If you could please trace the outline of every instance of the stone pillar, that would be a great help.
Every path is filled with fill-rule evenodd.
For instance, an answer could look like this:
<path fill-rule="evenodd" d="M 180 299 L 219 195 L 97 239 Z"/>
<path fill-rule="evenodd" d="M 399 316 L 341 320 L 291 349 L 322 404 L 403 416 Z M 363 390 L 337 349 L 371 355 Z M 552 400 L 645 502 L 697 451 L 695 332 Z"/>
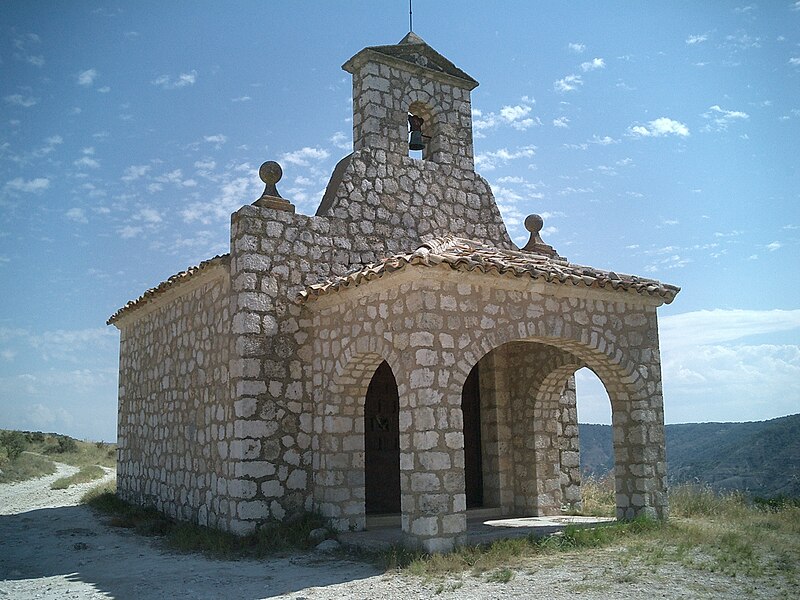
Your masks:
<path fill-rule="evenodd" d="M 668 518 L 667 473 L 664 428 L 664 415 L 656 312 L 655 307 L 648 307 L 645 311 L 629 313 L 623 317 L 630 339 L 643 342 L 628 351 L 635 360 L 627 374 L 619 380 L 619 385 L 609 390 L 612 407 L 612 420 L 614 440 L 617 519 L 631 519 L 642 516 L 661 519 Z"/>
<path fill-rule="evenodd" d="M 461 387 L 466 376 L 461 376 L 460 385 L 449 368 L 445 366 L 441 351 L 434 347 L 435 342 L 433 334 L 426 332 L 411 333 L 407 369 L 397 373 L 399 398 L 400 462 L 402 526 L 407 544 L 421 548 L 428 552 L 447 552 L 464 541 L 466 528 L 466 501 L 464 471 L 463 415 L 461 408 Z"/>
<path fill-rule="evenodd" d="M 562 503 L 572 510 L 580 511 L 582 507 L 581 492 L 580 446 L 578 417 L 577 413 L 575 375 L 568 379 L 560 399 L 560 414 L 558 432 L 561 474 Z"/>
<path fill-rule="evenodd" d="M 281 520 L 289 513 L 311 507 L 309 478 L 312 419 L 311 410 L 304 410 L 302 372 L 297 356 L 298 343 L 292 334 L 298 330 L 299 308 L 290 301 L 288 291 L 293 278 L 298 277 L 291 255 L 291 245 L 285 242 L 291 231 L 296 236 L 293 213 L 281 210 L 246 206 L 232 215 L 231 236 L 232 332 L 231 387 L 235 416 L 230 452 L 231 459 L 236 462 L 234 477 L 228 484 L 228 494 L 235 509 L 230 528 L 237 533 L 248 533 L 267 518 Z"/>

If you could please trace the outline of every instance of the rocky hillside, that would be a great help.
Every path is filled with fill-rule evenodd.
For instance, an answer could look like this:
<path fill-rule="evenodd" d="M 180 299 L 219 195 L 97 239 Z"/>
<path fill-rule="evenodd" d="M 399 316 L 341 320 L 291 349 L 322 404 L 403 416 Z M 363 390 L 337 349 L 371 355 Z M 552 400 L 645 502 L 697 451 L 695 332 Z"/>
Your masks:
<path fill-rule="evenodd" d="M 669 477 L 671 482 L 704 482 L 719 490 L 740 490 L 754 496 L 770 497 L 782 494 L 787 496 L 800 497 L 800 414 L 761 422 L 676 424 L 666 425 L 666 431 Z M 606 474 L 613 466 L 611 425 L 580 424 L 581 462 L 584 472 L 596 475 Z"/>

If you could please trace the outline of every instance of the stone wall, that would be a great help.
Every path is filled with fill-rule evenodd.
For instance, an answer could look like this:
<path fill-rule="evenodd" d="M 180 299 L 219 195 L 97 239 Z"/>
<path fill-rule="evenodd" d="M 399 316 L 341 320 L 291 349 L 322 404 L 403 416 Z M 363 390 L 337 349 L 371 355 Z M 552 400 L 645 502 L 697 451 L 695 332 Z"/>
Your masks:
<path fill-rule="evenodd" d="M 140 505 L 151 506 L 176 518 L 227 529 L 230 509 L 227 497 L 233 490 L 229 483 L 233 474 L 230 463 L 228 439 L 233 436 L 232 408 L 228 399 L 228 376 L 230 311 L 230 290 L 227 267 L 220 265 L 194 276 L 190 281 L 142 307 L 132 316 L 121 318 L 116 324 L 121 332 L 119 389 L 117 490 L 121 498 Z"/>
<path fill-rule="evenodd" d="M 256 206 L 245 206 L 231 216 L 232 355 L 230 391 L 238 424 L 232 449 L 239 479 L 237 485 L 248 492 L 246 497 L 234 499 L 236 516 L 230 528 L 242 534 L 252 530 L 265 518 L 283 519 L 287 513 L 312 508 L 311 488 L 313 453 L 310 445 L 312 401 L 318 381 L 309 370 L 313 354 L 302 347 L 312 334 L 294 299 L 308 285 L 399 252 L 411 252 L 428 239 L 444 232 L 467 236 L 506 247 L 512 246 L 487 183 L 473 172 L 455 172 L 452 167 L 402 156 L 391 156 L 377 149 L 354 152 L 325 216 L 310 216 Z M 452 184 L 441 183 L 450 176 Z"/>
<path fill-rule="evenodd" d="M 642 514 L 664 517 L 666 506 L 666 467 L 663 444 L 663 418 L 655 309 L 658 303 L 634 294 L 621 295 L 600 291 L 575 291 L 573 287 L 476 274 L 457 273 L 443 267 L 407 267 L 403 272 L 322 297 L 306 305 L 312 327 L 306 348 L 313 365 L 314 435 L 321 452 L 313 491 L 324 514 L 336 520 L 340 527 L 360 527 L 358 504 L 364 492 L 351 491 L 363 464 L 363 436 L 353 434 L 363 421 L 363 392 L 376 365 L 386 359 L 397 380 L 400 403 L 400 449 L 402 526 L 410 541 L 432 551 L 450 548 L 464 535 L 465 518 L 461 392 L 468 373 L 483 356 L 495 349 L 508 349 L 517 356 L 505 357 L 507 369 L 514 367 L 513 381 L 501 394 L 509 400 L 506 425 L 501 417 L 486 421 L 507 436 L 505 451 L 496 453 L 499 481 L 496 496 L 503 502 L 513 501 L 513 511 L 552 513 L 560 509 L 562 494 L 561 457 L 571 450 L 561 446 L 558 427 L 564 385 L 576 369 L 587 364 L 603 379 L 611 399 L 615 441 L 618 517 L 629 518 Z M 502 374 L 495 373 L 496 387 L 502 388 Z"/>
<path fill-rule="evenodd" d="M 409 251 L 430 238 L 450 234 L 482 242 L 499 248 L 516 249 L 508 234 L 488 183 L 474 171 L 391 153 L 381 150 L 366 149 L 353 152 L 336 191 L 317 214 L 332 217 L 347 226 L 348 243 L 341 248 L 358 252 L 362 262 L 366 263 L 390 254 Z"/>

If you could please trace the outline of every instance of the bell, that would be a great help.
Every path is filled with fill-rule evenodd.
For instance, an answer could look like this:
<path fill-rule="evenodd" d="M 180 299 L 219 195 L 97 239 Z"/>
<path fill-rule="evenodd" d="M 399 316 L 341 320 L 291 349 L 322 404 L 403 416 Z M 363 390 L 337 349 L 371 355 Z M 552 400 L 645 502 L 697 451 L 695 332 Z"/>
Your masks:
<path fill-rule="evenodd" d="M 422 150 L 425 148 L 425 144 L 423 140 L 423 135 L 421 131 L 411 131 L 410 133 L 409 150 Z"/>

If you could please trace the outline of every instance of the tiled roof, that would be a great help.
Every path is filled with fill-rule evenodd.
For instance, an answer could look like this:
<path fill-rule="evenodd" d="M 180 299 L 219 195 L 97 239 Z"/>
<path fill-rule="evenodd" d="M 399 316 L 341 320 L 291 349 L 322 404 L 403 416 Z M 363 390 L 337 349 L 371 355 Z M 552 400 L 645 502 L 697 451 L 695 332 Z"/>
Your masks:
<path fill-rule="evenodd" d="M 165 281 L 156 286 L 144 292 L 138 299 L 130 301 L 123 307 L 118 310 L 108 319 L 107 324 L 110 325 L 114 323 L 121 317 L 141 307 L 175 286 L 188 280 L 195 275 L 217 265 L 228 264 L 230 259 L 230 254 L 223 254 L 204 261 L 198 265 L 190 267 L 185 270 L 170 277 Z"/>
<path fill-rule="evenodd" d="M 309 286 L 299 294 L 298 302 L 307 302 L 324 295 L 360 285 L 411 265 L 436 266 L 443 265 L 459 271 L 475 271 L 515 277 L 530 277 L 551 283 L 634 292 L 659 297 L 666 303 L 670 303 L 681 288 L 654 280 L 573 264 L 565 260 L 528 252 L 503 250 L 491 247 L 472 240 L 450 236 L 445 236 L 426 243 L 412 253 L 394 255 L 345 275 L 332 278 L 320 283 Z"/>

